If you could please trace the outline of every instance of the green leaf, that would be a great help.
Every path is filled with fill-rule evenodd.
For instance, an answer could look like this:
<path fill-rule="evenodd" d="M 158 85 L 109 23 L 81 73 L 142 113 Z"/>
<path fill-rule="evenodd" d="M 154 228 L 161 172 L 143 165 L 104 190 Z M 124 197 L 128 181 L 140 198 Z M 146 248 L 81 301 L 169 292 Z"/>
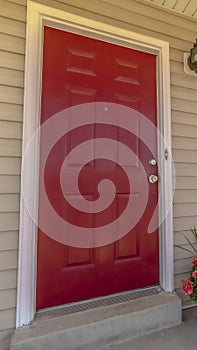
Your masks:
<path fill-rule="evenodd" d="M 190 240 L 186 237 L 187 236 L 183 234 L 183 235 L 188 243 L 191 247 L 193 249 L 193 253 L 194 251 L 197 255 L 197 249 L 194 245 L 194 244 L 190 242 Z M 195 254 L 194 253 L 194 255 L 195 255 Z"/>
<path fill-rule="evenodd" d="M 183 250 L 188 252 L 192 255 L 193 255 L 193 251 L 190 250 L 184 247 L 177 245 L 174 246 L 176 247 Z"/>
<path fill-rule="evenodd" d="M 177 247 L 183 250 L 187 251 L 193 255 L 196 255 L 197 253 L 197 248 L 188 238 L 184 233 L 180 232 L 179 235 L 180 233 L 183 237 L 184 236 L 185 239 L 192 249 L 192 251 L 189 249 L 183 247 L 179 245 L 175 245 L 175 247 Z M 195 226 L 192 230 L 191 228 L 191 231 L 193 234 L 195 238 L 195 234 L 197 238 L 197 230 Z"/>
<path fill-rule="evenodd" d="M 197 243 L 197 229 L 195 225 L 191 230 L 191 231 L 193 234 L 196 241 Z"/>

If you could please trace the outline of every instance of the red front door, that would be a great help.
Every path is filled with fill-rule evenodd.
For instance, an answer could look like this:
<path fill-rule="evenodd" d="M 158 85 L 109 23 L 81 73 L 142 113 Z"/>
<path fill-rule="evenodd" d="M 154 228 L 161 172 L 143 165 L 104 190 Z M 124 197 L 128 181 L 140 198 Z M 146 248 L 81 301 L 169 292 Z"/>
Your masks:
<path fill-rule="evenodd" d="M 72 127 L 73 106 L 79 106 L 81 112 L 80 119 L 87 118 L 86 104 L 91 103 L 96 108 L 99 101 L 106 115 L 113 109 L 113 119 L 121 118 L 121 105 L 129 107 L 145 115 L 156 127 L 156 57 L 151 54 L 116 45 L 47 27 L 44 27 L 43 67 L 41 113 L 41 125 L 53 118 L 56 113 L 69 108 L 69 113 L 65 114 L 65 124 L 68 124 L 68 132 L 59 138 L 50 151 L 45 165 L 44 182 L 48 200 L 59 218 L 75 227 L 82 242 L 85 230 L 97 229 L 97 235 L 104 225 L 111 230 L 119 230 L 118 234 L 114 232 L 114 240 L 106 245 L 83 247 L 63 244 L 43 230 L 41 224 L 38 231 L 37 280 L 37 309 L 43 308 L 153 285 L 159 284 L 159 263 L 158 230 L 150 234 L 146 231 L 157 204 L 158 196 L 157 184 L 148 184 L 148 176 L 152 173 L 156 174 L 157 169 L 148 165 L 157 149 L 156 134 L 152 137 L 152 152 L 139 136 L 145 132 L 141 123 L 133 119 L 135 133 L 121 126 L 121 121 L 112 123 L 97 122 L 97 116 L 94 123 L 85 123 L 81 126 Z M 143 213 L 132 228 L 122 236 L 121 230 L 130 225 L 122 215 L 129 207 L 128 203 L 133 202 L 130 220 L 135 220 L 146 195 L 143 190 L 147 187 L 149 192 Z M 115 187 L 114 198 L 102 208 L 85 212 L 83 200 L 93 206 L 103 196 L 112 196 L 112 181 Z M 46 204 L 42 196 L 39 197 L 39 219 L 41 223 Z M 54 233 L 54 237 L 60 233 L 70 235 L 72 241 L 72 232 L 65 232 L 65 226 L 57 225 Z M 41 130 L 41 142 L 40 157 L 42 162 L 44 135 Z M 123 152 L 128 153 L 124 158 L 124 162 L 120 164 L 119 159 Z M 133 183 L 128 178 L 128 174 L 138 180 Z M 135 156 L 129 161 L 129 149 Z M 103 192 L 99 194 L 99 184 L 103 184 Z M 123 224 L 119 224 L 118 218 L 123 218 Z M 63 187 L 61 183 L 62 178 L 66 179 Z M 73 184 L 77 181 L 78 191 Z M 145 187 L 142 181 L 147 182 Z M 111 225 L 116 221 L 116 226 Z"/>

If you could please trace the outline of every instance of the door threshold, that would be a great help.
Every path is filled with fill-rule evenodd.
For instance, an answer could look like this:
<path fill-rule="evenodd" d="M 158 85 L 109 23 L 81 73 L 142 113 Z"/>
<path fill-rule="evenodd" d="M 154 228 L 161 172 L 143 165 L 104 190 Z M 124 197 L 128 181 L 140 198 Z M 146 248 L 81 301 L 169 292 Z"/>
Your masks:
<path fill-rule="evenodd" d="M 139 299 L 150 296 L 156 295 L 162 292 L 161 286 L 157 285 L 149 287 L 146 288 L 133 290 L 109 295 L 90 299 L 82 301 L 70 303 L 54 307 L 42 309 L 37 311 L 35 316 L 35 320 L 42 320 L 49 319 L 66 316 L 67 315 L 85 311 L 96 308 L 106 306 L 113 305 Z"/>

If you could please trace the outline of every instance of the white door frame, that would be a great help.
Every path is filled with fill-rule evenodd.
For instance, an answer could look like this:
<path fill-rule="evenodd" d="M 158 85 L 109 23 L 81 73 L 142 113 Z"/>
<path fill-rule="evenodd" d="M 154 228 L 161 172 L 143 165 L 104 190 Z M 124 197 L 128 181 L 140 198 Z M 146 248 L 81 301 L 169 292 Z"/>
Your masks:
<path fill-rule="evenodd" d="M 23 142 L 22 159 L 24 160 L 26 150 L 31 137 L 39 127 L 40 119 L 40 105 L 41 87 L 43 28 L 44 24 L 57 28 L 62 29 L 100 39 L 108 42 L 115 43 L 157 55 L 158 78 L 157 79 L 159 128 L 164 138 L 167 145 L 168 152 L 171 152 L 171 119 L 170 94 L 169 44 L 163 41 L 132 32 L 100 22 L 95 21 L 36 3 L 29 0 L 28 2 L 25 78 Z M 31 179 L 27 178 L 24 171 L 22 171 L 21 185 L 20 225 L 19 248 L 18 275 L 18 287 L 17 300 L 16 323 L 17 328 L 28 324 L 33 320 L 35 313 L 36 297 L 37 243 L 37 226 L 32 220 L 28 210 L 25 205 L 25 199 L 23 196 L 23 185 L 28 186 L 32 200 L 34 212 L 36 217 L 38 210 L 38 189 L 39 167 L 39 137 L 38 137 L 31 164 L 31 170 L 34 175 Z M 169 204 L 172 198 L 172 159 L 165 160 L 164 154 L 166 146 L 163 144 L 159 144 L 159 155 L 161 172 L 160 191 L 161 195 L 160 214 L 168 211 L 164 222 L 160 227 L 160 285 L 166 292 L 170 292 L 174 290 L 173 277 L 174 273 L 173 256 L 173 239 L 172 208 Z"/>

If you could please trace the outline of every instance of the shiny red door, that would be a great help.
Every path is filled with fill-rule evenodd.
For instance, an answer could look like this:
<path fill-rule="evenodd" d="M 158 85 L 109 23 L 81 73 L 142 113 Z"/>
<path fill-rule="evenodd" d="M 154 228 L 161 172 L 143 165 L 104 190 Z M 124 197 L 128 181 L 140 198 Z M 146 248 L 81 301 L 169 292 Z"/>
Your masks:
<path fill-rule="evenodd" d="M 142 175 L 144 171 L 149 192 L 146 205 L 142 216 L 130 231 L 120 239 L 114 238 L 114 242 L 98 247 L 81 248 L 63 244 L 52 238 L 39 227 L 38 232 L 37 281 L 37 309 L 43 308 L 153 285 L 159 284 L 159 263 L 158 230 L 150 234 L 146 231 L 157 204 L 158 196 L 157 184 L 148 184 L 148 176 L 152 173 L 157 174 L 157 169 L 150 166 L 148 162 L 157 151 L 156 132 L 151 141 L 152 152 L 141 139 L 143 125 L 133 119 L 135 134 L 121 126 L 121 121 L 113 124 L 96 122 L 78 127 L 71 127 L 73 112 L 65 114 L 65 123 L 69 125 L 68 132 L 60 137 L 50 151 L 45 165 L 44 180 L 47 197 L 58 217 L 76 227 L 82 240 L 84 231 L 109 225 L 122 215 L 126 209 L 130 200 L 134 202 L 133 211 L 130 216 L 135 218 L 145 195 L 143 191 Z M 116 45 L 47 27 L 44 27 L 43 65 L 41 115 L 41 125 L 53 118 L 56 113 L 74 106 L 81 106 L 81 119 L 86 118 L 85 104 L 103 102 L 103 107 L 107 115 L 112 102 L 116 113 L 123 105 L 145 115 L 156 127 L 156 57 L 151 54 Z M 99 199 L 98 186 L 105 178 L 114 183 L 116 191 L 113 201 L 103 210 L 88 213 L 80 209 L 81 196 L 92 206 Z M 125 150 L 131 150 L 137 157 L 129 163 L 126 156 L 123 168 L 119 163 L 119 156 Z M 90 141 L 87 151 L 92 157 L 83 165 L 83 158 L 86 153 L 85 145 L 78 157 L 74 152 L 86 141 Z M 46 203 L 40 194 L 39 203 L 39 218 L 40 224 Z M 43 161 L 45 135 L 41 132 L 40 162 Z M 66 183 L 65 188 L 61 187 L 60 175 L 63 167 Z M 131 173 L 138 181 L 130 186 L 127 173 Z M 80 168 L 78 180 L 79 194 L 73 184 L 78 170 Z M 100 153 L 113 154 L 113 160 L 109 156 L 96 156 Z M 64 228 L 58 225 L 54 237 Z M 106 139 L 116 141 L 112 143 L 105 143 Z M 117 220 L 117 231 L 121 229 Z M 72 207 L 72 200 L 77 205 Z M 106 196 L 109 187 L 106 186 Z M 123 144 L 123 149 L 118 145 Z"/>

